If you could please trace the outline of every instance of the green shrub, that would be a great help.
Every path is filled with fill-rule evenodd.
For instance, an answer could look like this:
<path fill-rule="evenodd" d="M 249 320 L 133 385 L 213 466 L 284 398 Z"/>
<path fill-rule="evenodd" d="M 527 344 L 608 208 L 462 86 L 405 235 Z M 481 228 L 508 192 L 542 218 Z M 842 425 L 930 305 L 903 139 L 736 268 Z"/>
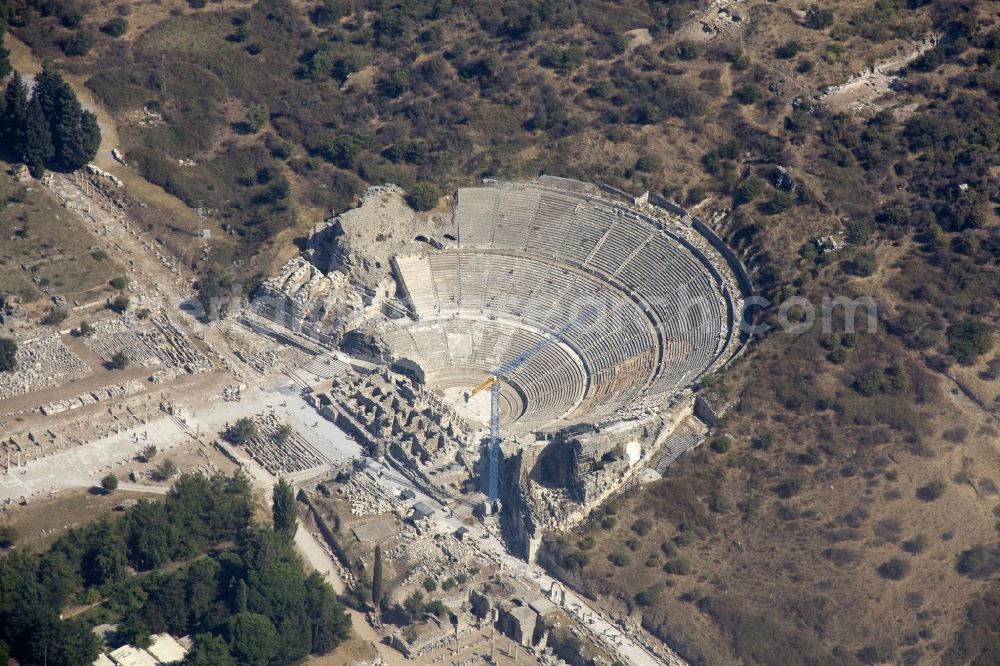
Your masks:
<path fill-rule="evenodd" d="M 125 277 L 114 277 L 109 282 L 110 286 L 116 289 L 120 290 L 126 288 L 128 285 L 128 279 Z"/>
<path fill-rule="evenodd" d="M 128 297 L 121 295 L 112 300 L 108 305 L 108 308 L 114 312 L 121 314 L 125 313 L 128 309 L 130 304 L 130 300 Z"/>
<path fill-rule="evenodd" d="M 565 72 L 573 71 L 583 64 L 585 57 L 585 53 L 582 48 L 575 46 L 570 46 L 565 48 L 561 48 L 556 46 L 550 46 L 544 50 L 543 54 L 540 60 L 540 64 L 545 67 Z"/>
<path fill-rule="evenodd" d="M 257 435 L 258 431 L 256 424 L 250 417 L 242 417 L 226 430 L 225 434 L 225 438 L 229 441 L 236 444 L 243 444 Z"/>
<path fill-rule="evenodd" d="M 68 316 L 68 311 L 64 308 L 57 307 L 48 311 L 41 321 L 42 325 L 53 326 L 58 325 L 65 321 Z"/>
<path fill-rule="evenodd" d="M 635 166 L 636 171 L 647 173 L 657 171 L 662 167 L 662 159 L 657 155 L 644 155 L 637 160 Z"/>
<path fill-rule="evenodd" d="M 652 523 L 649 519 L 641 518 L 632 523 L 631 529 L 640 536 L 644 536 L 649 533 L 652 527 Z"/>
<path fill-rule="evenodd" d="M 730 450 L 732 443 L 728 437 L 723 436 L 713 439 L 709 447 L 714 453 L 723 454 Z"/>
<path fill-rule="evenodd" d="M 921 553 L 929 546 L 929 540 L 927 536 L 923 534 L 918 534 L 913 537 L 903 542 L 902 545 L 903 550 L 912 555 L 916 555 Z"/>
<path fill-rule="evenodd" d="M 878 574 L 884 578 L 897 581 L 903 579 L 909 572 L 911 563 L 898 557 L 894 557 L 879 565 L 877 569 Z"/>
<path fill-rule="evenodd" d="M 117 476 L 113 474 L 107 474 L 101 481 L 101 487 L 105 492 L 110 494 L 118 488 L 119 482 Z"/>
<path fill-rule="evenodd" d="M 589 556 L 583 552 L 577 551 L 566 555 L 563 560 L 563 565 L 566 569 L 573 570 L 584 568 L 589 562 Z"/>
<path fill-rule="evenodd" d="M 754 83 L 746 83 L 735 89 L 732 96 L 742 105 L 751 105 L 762 99 L 764 95 L 762 89 Z"/>
<path fill-rule="evenodd" d="M 807 10 L 804 23 L 805 27 L 815 30 L 822 30 L 833 24 L 833 11 L 813 5 Z"/>
<path fill-rule="evenodd" d="M 681 557 L 668 561 L 664 568 L 664 570 L 668 573 L 676 575 L 686 575 L 690 573 L 691 569 L 691 562 L 685 558 Z"/>
<path fill-rule="evenodd" d="M 422 587 L 428 592 L 434 592 L 437 588 L 437 582 L 433 577 L 429 576 L 423 580 Z"/>
<path fill-rule="evenodd" d="M 407 195 L 406 200 L 409 206 L 417 211 L 427 211 L 433 209 L 441 198 L 441 194 L 437 187 L 429 183 L 424 182 L 416 184 Z"/>
<path fill-rule="evenodd" d="M 843 262 L 842 266 L 847 273 L 861 277 L 868 277 L 874 274 L 877 268 L 877 256 L 873 251 L 863 250 L 855 253 L 851 259 Z"/>
<path fill-rule="evenodd" d="M 803 481 L 799 478 L 791 478 L 785 480 L 777 486 L 776 491 L 779 497 L 783 499 L 788 499 L 797 494 L 801 489 L 803 485 Z"/>
<path fill-rule="evenodd" d="M 865 218 L 860 219 L 851 219 L 845 226 L 845 238 L 849 243 L 857 245 L 862 245 L 868 241 L 874 230 L 874 226 L 871 220 Z"/>
<path fill-rule="evenodd" d="M 882 389 L 884 380 L 882 370 L 874 368 L 863 372 L 857 377 L 852 385 L 855 390 L 863 396 L 870 397 L 876 394 Z"/>
<path fill-rule="evenodd" d="M 101 27 L 101 32 L 113 37 L 119 37 L 125 34 L 128 29 L 128 21 L 124 18 L 119 16 L 113 18 Z"/>
<path fill-rule="evenodd" d="M 123 351 L 117 351 L 107 363 L 108 368 L 114 370 L 120 370 L 124 369 L 130 365 L 131 360 Z"/>
<path fill-rule="evenodd" d="M 918 488 L 916 492 L 916 496 L 923 501 L 928 502 L 932 502 L 940 498 L 945 492 L 947 485 L 945 481 L 938 479 L 930 482 Z"/>
<path fill-rule="evenodd" d="M 647 607 L 652 606 L 658 603 L 660 599 L 660 596 L 664 588 L 663 584 L 655 584 L 638 593 L 635 597 L 636 603 L 640 606 Z"/>
<path fill-rule="evenodd" d="M 607 556 L 608 560 L 617 567 L 626 567 L 629 563 L 629 559 L 627 555 L 619 551 L 614 551 Z"/>
<path fill-rule="evenodd" d="M 949 326 L 947 330 L 947 336 L 949 347 L 949 353 L 955 357 L 960 363 L 969 364 L 993 348 L 994 342 L 992 327 L 987 322 L 970 317 L 966 317 L 961 320 Z"/>
<path fill-rule="evenodd" d="M 62 40 L 60 45 L 65 55 L 73 57 L 86 55 L 93 47 L 96 41 L 93 33 L 85 29 L 81 29 Z"/>
<path fill-rule="evenodd" d="M 775 49 L 775 56 L 780 59 L 790 59 L 795 57 L 802 49 L 802 44 L 795 40 L 790 40 Z"/>

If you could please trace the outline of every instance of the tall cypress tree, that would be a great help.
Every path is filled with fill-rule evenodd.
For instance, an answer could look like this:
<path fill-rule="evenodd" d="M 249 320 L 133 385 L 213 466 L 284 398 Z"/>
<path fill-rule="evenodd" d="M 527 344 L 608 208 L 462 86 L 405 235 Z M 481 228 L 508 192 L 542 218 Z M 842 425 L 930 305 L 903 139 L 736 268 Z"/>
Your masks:
<path fill-rule="evenodd" d="M 27 115 L 23 126 L 17 133 L 17 138 L 14 147 L 18 156 L 27 166 L 32 176 L 39 179 L 45 172 L 45 164 L 54 156 L 54 151 L 50 129 L 40 103 L 34 96 L 28 104 Z"/>
<path fill-rule="evenodd" d="M 383 572 L 382 553 L 380 545 L 376 544 L 375 549 L 374 558 L 372 585 L 372 600 L 376 609 L 381 609 L 382 601 L 384 592 L 383 589 Z"/>
<path fill-rule="evenodd" d="M 273 502 L 272 513 L 275 532 L 281 535 L 291 543 L 297 529 L 297 511 L 293 487 L 282 477 L 273 489 Z"/>
<path fill-rule="evenodd" d="M 19 72 L 15 71 L 5 90 L 3 111 L 0 115 L 0 140 L 6 146 L 15 148 L 18 134 L 25 124 L 26 120 L 29 100 L 28 89 Z"/>

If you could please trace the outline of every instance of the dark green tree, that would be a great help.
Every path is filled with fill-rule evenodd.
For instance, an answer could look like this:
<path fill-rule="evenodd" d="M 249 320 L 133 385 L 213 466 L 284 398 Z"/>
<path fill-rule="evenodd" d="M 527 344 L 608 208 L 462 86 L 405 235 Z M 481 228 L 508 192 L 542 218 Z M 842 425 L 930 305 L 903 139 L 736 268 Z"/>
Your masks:
<path fill-rule="evenodd" d="M 118 488 L 119 482 L 117 476 L 113 474 L 109 474 L 101 480 L 101 486 L 107 493 L 111 493 Z"/>
<path fill-rule="evenodd" d="M 255 666 L 266 664 L 277 652 L 279 645 L 277 632 L 273 624 L 266 616 L 255 613 L 241 613 L 231 617 L 227 626 L 230 650 L 240 663 Z"/>
<path fill-rule="evenodd" d="M 101 585 L 111 582 L 117 582 L 124 579 L 128 562 L 125 549 L 121 541 L 121 537 L 116 530 L 106 527 L 97 531 L 97 536 L 93 540 L 93 544 L 84 557 L 83 566 L 85 581 L 91 585 Z"/>
<path fill-rule="evenodd" d="M 984 321 L 970 317 L 966 317 L 950 325 L 947 330 L 947 335 L 950 353 L 963 364 L 971 364 L 979 357 L 991 350 L 994 344 L 992 327 Z"/>
<path fill-rule="evenodd" d="M 248 589 L 245 580 L 240 579 L 237 585 L 235 599 L 234 608 L 236 613 L 243 613 L 247 612 L 248 596 Z"/>
<path fill-rule="evenodd" d="M 282 478 L 273 488 L 273 502 L 272 513 L 275 532 L 282 535 L 290 541 L 294 538 L 297 527 L 297 510 L 295 502 L 294 491 L 291 485 Z"/>
<path fill-rule="evenodd" d="M 65 138 L 59 157 L 64 167 L 75 170 L 89 163 L 96 155 L 100 147 L 101 139 L 101 132 L 95 115 L 89 111 L 83 110 L 80 114 L 77 121 L 64 128 Z"/>
<path fill-rule="evenodd" d="M 17 369 L 17 361 L 16 356 L 18 347 L 15 341 L 9 338 L 0 338 L 0 372 L 9 372 Z"/>
<path fill-rule="evenodd" d="M 20 73 L 15 71 L 5 90 L 3 110 L 0 114 L 0 141 L 9 146 L 16 152 L 16 141 L 26 123 L 29 100 L 29 91 Z"/>
<path fill-rule="evenodd" d="M 372 599 L 373 603 L 377 609 L 381 608 L 382 601 L 384 592 L 383 587 L 383 567 L 381 546 L 377 544 L 375 547 L 374 558 L 372 586 Z"/>
<path fill-rule="evenodd" d="M 233 443 L 240 444 L 244 443 L 257 435 L 257 427 L 253 420 L 247 417 L 244 417 L 237 420 L 234 425 L 228 428 L 225 434 L 227 440 Z"/>
<path fill-rule="evenodd" d="M 12 67 L 9 58 L 10 51 L 3 46 L 2 34 L 0 34 L 0 79 L 5 78 L 11 73 Z"/>
<path fill-rule="evenodd" d="M 220 637 L 207 633 L 195 635 L 193 648 L 183 663 L 188 666 L 237 666 L 237 661 L 232 655 L 226 642 Z"/>
<path fill-rule="evenodd" d="M 122 351 L 115 352 L 115 353 L 107 364 L 109 369 L 118 370 L 125 369 L 130 365 L 131 361 L 127 355 Z"/>
<path fill-rule="evenodd" d="M 50 63 L 46 62 L 41 73 L 36 78 L 34 97 L 38 98 L 50 128 L 56 161 L 62 167 L 71 170 L 77 169 L 88 163 L 96 154 L 100 144 L 101 135 L 94 114 L 83 111 L 76 95 L 69 85 Z"/>
<path fill-rule="evenodd" d="M 333 589 L 325 582 L 320 574 L 314 571 L 305 581 L 305 614 L 310 624 L 311 654 L 320 655 L 330 652 L 349 637 L 351 622 L 350 618 L 344 611 L 343 607 L 337 600 Z"/>
<path fill-rule="evenodd" d="M 441 194 L 439 190 L 433 185 L 429 183 L 419 183 L 415 185 L 406 198 L 407 203 L 416 211 L 425 211 L 430 210 L 436 206 Z"/>
<path fill-rule="evenodd" d="M 37 98 L 33 97 L 29 103 L 23 127 L 17 133 L 17 137 L 13 145 L 17 157 L 26 164 L 32 176 L 39 179 L 45 173 L 45 164 L 52 159 L 54 152 L 51 133 L 48 123 Z"/>

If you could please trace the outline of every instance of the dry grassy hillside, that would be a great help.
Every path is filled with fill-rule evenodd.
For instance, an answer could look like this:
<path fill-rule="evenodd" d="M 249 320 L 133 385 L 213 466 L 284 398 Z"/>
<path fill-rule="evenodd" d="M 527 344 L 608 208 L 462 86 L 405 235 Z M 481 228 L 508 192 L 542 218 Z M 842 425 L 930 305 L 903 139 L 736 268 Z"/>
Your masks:
<path fill-rule="evenodd" d="M 869 296 L 878 303 L 878 331 L 763 335 L 734 369 L 707 389 L 732 407 L 709 446 L 674 468 L 669 478 L 626 498 L 583 531 L 548 541 L 543 559 L 568 581 L 641 618 L 696 663 L 996 663 L 998 641 L 996 415 L 1000 359 L 995 352 L 1000 245 L 996 207 L 1000 146 L 1000 40 L 996 3 L 946 0 L 737 1 L 724 8 L 701 1 L 574 2 L 453 0 L 197 2 L 98 2 L 11 0 L 10 28 L 36 51 L 81 78 L 116 118 L 123 149 L 135 169 L 233 234 L 200 269 L 249 276 L 290 251 L 290 242 L 330 209 L 344 210 L 366 184 L 397 182 L 431 205 L 435 195 L 486 176 L 520 177 L 545 172 L 662 193 L 706 216 L 731 207 L 719 230 L 743 253 L 761 293 L 778 302 L 787 297 Z M 843 232 L 846 249 L 819 253 L 813 237 Z M 774 179 L 780 165 L 792 181 Z"/>

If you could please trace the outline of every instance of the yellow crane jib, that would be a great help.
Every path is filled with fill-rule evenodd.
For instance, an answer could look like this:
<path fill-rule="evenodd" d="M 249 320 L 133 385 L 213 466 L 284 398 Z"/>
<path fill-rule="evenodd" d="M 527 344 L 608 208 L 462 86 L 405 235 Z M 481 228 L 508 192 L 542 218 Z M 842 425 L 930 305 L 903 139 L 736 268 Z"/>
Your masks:
<path fill-rule="evenodd" d="M 475 396 L 482 391 L 492 386 L 500 381 L 496 375 L 492 375 L 472 389 L 472 391 L 470 395 L 470 399 Z"/>

